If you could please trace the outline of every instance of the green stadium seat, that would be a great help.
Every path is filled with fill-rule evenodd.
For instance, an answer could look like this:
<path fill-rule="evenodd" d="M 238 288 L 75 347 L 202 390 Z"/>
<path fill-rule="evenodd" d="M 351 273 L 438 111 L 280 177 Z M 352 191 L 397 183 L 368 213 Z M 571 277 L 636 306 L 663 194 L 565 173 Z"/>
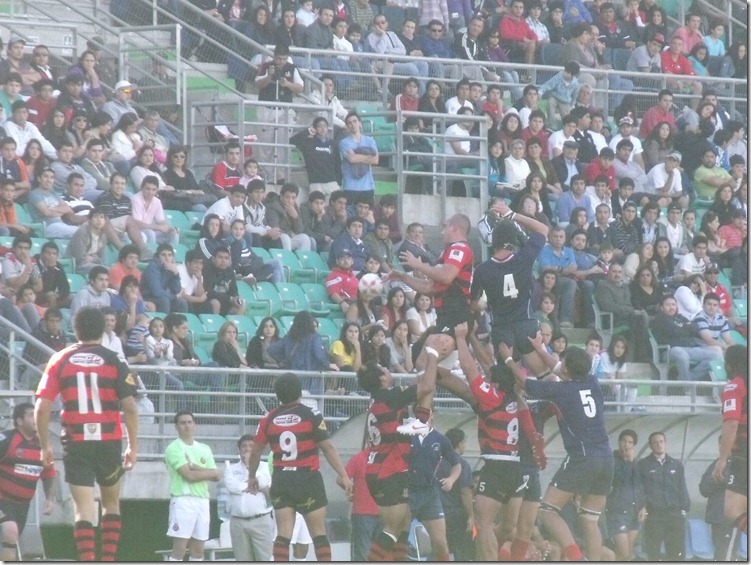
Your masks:
<path fill-rule="evenodd" d="M 710 362 L 710 376 L 713 381 L 719 381 L 717 382 L 727 381 L 727 374 L 725 370 L 724 360 L 716 360 Z"/>
<path fill-rule="evenodd" d="M 330 272 L 330 270 L 326 262 L 321 256 L 320 254 L 314 251 L 302 251 L 298 250 L 295 253 L 299 260 L 302 269 L 307 270 L 312 269 L 314 274 L 314 280 L 311 281 L 295 280 L 294 274 L 292 282 L 303 283 L 323 283 L 323 282 Z"/>
<path fill-rule="evenodd" d="M 34 237 L 36 238 L 31 238 L 32 243 L 31 248 L 31 254 L 34 255 L 39 254 L 43 245 L 50 240 L 46 238 L 38 238 Z M 63 254 L 61 250 L 59 254 Z M 67 250 L 67 243 L 65 246 Z"/>
<path fill-rule="evenodd" d="M 182 313 L 186 318 L 188 326 L 188 331 L 194 347 L 198 344 L 198 336 L 199 336 L 206 331 L 201 321 L 197 315 L 192 313 Z"/>
<path fill-rule="evenodd" d="M 171 226 L 179 229 L 179 240 L 181 244 L 191 247 L 193 247 L 200 237 L 200 232 L 192 229 L 194 222 L 181 211 L 171 210 L 164 210 L 165 217 Z M 185 255 L 179 256 L 182 260 Z"/>
<path fill-rule="evenodd" d="M 739 332 L 731 329 L 730 333 L 733 343 L 739 345 L 747 346 L 747 339 Z"/>
<path fill-rule="evenodd" d="M 72 319 L 71 312 L 70 308 L 61 308 L 60 311 L 62 315 L 62 329 L 66 337 L 71 341 L 75 341 L 75 336 L 72 325 Z"/>
<path fill-rule="evenodd" d="M 145 313 L 149 319 L 150 320 L 157 318 L 164 320 L 167 315 L 168 314 L 164 312 L 152 311 L 145 312 Z"/>
<path fill-rule="evenodd" d="M 733 309 L 736 317 L 737 317 L 744 323 L 746 323 L 748 318 L 747 309 L 747 299 L 735 298 L 737 299 L 733 299 Z"/>
<path fill-rule="evenodd" d="M 321 336 L 327 351 L 333 342 L 339 339 L 340 329 L 334 321 L 329 318 L 318 318 L 319 325 L 318 332 Z"/>
<path fill-rule="evenodd" d="M 212 344 L 217 340 L 219 329 L 226 321 L 224 317 L 218 314 L 199 314 L 199 318 L 204 328 L 204 332 L 199 336 L 198 343 L 201 345 Z"/>
<path fill-rule="evenodd" d="M 66 273 L 67 280 L 70 287 L 70 291 L 71 295 L 76 293 L 80 291 L 85 287 L 86 283 L 86 279 L 81 275 L 74 273 Z"/>
<path fill-rule="evenodd" d="M 294 321 L 294 316 L 282 316 L 277 319 L 279 325 L 284 328 L 287 333 L 291 328 Z"/>
<path fill-rule="evenodd" d="M 275 316 L 282 311 L 282 300 L 276 287 L 271 282 L 262 281 L 257 283 L 253 290 L 255 297 L 255 304 L 251 305 L 253 309 L 252 315 L 256 315 Z M 246 313 L 251 315 L 248 308 L 248 304 L 246 301 Z"/>
<path fill-rule="evenodd" d="M 340 315 L 337 317 L 343 317 L 344 314 L 339 306 L 331 301 L 325 288 L 322 284 L 314 283 L 303 283 L 301 286 L 307 297 L 312 312 L 322 312 L 322 316 L 329 316 L 333 317 L 337 316 L 336 312 L 338 311 Z"/>
<path fill-rule="evenodd" d="M 274 248 L 267 251 L 272 259 L 277 259 L 282 262 L 284 275 L 287 282 L 291 282 L 291 277 L 293 272 L 298 271 L 302 268 L 298 258 L 293 251 Z"/>
<path fill-rule="evenodd" d="M 13 237 L 11 236 L 0 236 L 0 246 L 5 246 L 3 247 L 11 248 L 12 246 Z"/>
<path fill-rule="evenodd" d="M 41 222 L 34 222 L 30 214 L 25 205 L 17 203 L 14 205 L 17 219 L 20 224 L 28 227 L 34 230 L 34 233 L 38 236 L 43 236 L 44 232 L 44 224 Z"/>
<path fill-rule="evenodd" d="M 279 292 L 282 304 L 282 308 L 279 314 L 286 315 L 295 314 L 301 311 L 309 309 L 309 304 L 307 296 L 301 287 L 294 283 L 277 283 L 276 287 Z M 319 315 L 325 315 L 322 311 Z"/>
<path fill-rule="evenodd" d="M 191 229 L 192 229 L 195 224 L 201 225 L 203 220 L 204 212 L 187 211 L 183 213 L 190 222 Z"/>
<path fill-rule="evenodd" d="M 238 293 L 240 297 L 245 300 L 246 306 L 246 315 L 252 316 L 251 310 L 254 308 L 253 304 L 255 304 L 255 294 L 252 287 L 244 280 L 238 280 L 237 283 Z"/>
<path fill-rule="evenodd" d="M 194 350 L 198 358 L 201 362 L 203 364 L 209 363 L 213 360 L 210 354 L 205 347 L 201 346 L 194 346 Z"/>
<path fill-rule="evenodd" d="M 269 260 L 272 258 L 270 253 L 269 252 L 269 251 L 262 247 L 251 247 L 252 251 L 262 259 L 265 261 Z"/>

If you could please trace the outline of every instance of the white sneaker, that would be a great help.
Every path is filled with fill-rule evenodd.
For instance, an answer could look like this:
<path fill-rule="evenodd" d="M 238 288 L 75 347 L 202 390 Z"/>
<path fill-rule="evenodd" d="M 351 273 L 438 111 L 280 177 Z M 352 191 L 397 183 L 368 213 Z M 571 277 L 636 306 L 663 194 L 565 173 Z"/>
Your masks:
<path fill-rule="evenodd" d="M 397 427 L 397 432 L 406 435 L 426 435 L 430 430 L 429 426 L 415 418 L 409 418 L 407 422 Z"/>

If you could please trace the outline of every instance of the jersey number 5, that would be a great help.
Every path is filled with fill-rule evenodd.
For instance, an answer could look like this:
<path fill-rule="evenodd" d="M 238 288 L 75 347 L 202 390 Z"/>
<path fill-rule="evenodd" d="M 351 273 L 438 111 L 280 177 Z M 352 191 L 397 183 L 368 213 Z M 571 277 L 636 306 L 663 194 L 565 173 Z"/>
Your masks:
<path fill-rule="evenodd" d="M 279 441 L 280 448 L 283 452 L 281 457 L 282 461 L 291 461 L 296 459 L 298 454 L 297 441 L 295 434 L 289 431 L 285 431 L 280 434 Z"/>
<path fill-rule="evenodd" d="M 591 418 L 595 417 L 596 413 L 596 405 L 590 389 L 580 390 L 579 392 L 581 400 L 583 407 L 584 413 L 587 417 Z"/>
<path fill-rule="evenodd" d="M 78 402 L 78 410 L 80 414 L 89 414 L 89 409 L 86 378 L 87 376 L 84 372 L 80 371 L 76 373 L 76 379 Z M 98 384 L 98 373 L 92 372 L 88 374 L 90 394 L 91 396 L 92 412 L 95 414 L 102 414 L 102 407 Z"/>
<path fill-rule="evenodd" d="M 516 286 L 513 274 L 509 273 L 504 276 L 503 287 L 503 296 L 506 297 L 515 298 L 518 296 L 519 292 Z"/>

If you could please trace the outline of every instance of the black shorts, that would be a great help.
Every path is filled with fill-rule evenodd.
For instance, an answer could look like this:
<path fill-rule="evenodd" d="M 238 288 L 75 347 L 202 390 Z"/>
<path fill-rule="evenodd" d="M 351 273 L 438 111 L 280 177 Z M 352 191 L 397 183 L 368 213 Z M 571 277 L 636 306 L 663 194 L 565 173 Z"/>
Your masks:
<path fill-rule="evenodd" d="M 378 478 L 376 474 L 366 476 L 366 481 L 371 495 L 378 506 L 385 507 L 409 503 L 409 491 L 408 487 L 409 479 L 409 475 L 406 471 L 383 478 Z"/>
<path fill-rule="evenodd" d="M 611 492 L 614 469 L 614 461 L 613 457 L 566 456 L 563 462 L 551 481 L 550 485 L 566 492 L 584 495 L 607 495 Z"/>
<path fill-rule="evenodd" d="M 606 513 L 606 522 L 609 535 L 612 536 L 626 533 L 630 531 L 638 531 L 640 528 L 638 517 L 639 510 L 635 506 L 624 510 L 615 511 L 608 509 Z"/>
<path fill-rule="evenodd" d="M 530 353 L 535 350 L 526 337 L 534 338 L 539 330 L 539 324 L 537 320 L 523 320 L 510 324 L 498 324 L 493 326 L 491 337 L 492 342 L 499 362 L 503 362 L 498 353 L 498 346 L 501 342 L 513 348 L 515 355 L 521 355 Z"/>
<path fill-rule="evenodd" d="M 740 494 L 744 496 L 748 496 L 748 463 L 747 458 L 735 456 L 731 456 L 728 473 L 727 490 Z"/>
<path fill-rule="evenodd" d="M 278 509 L 291 507 L 303 515 L 328 505 L 326 494 L 322 477 L 319 471 L 297 470 L 284 471 L 275 468 L 273 472 L 270 494 L 273 508 Z"/>
<path fill-rule="evenodd" d="M 525 486 L 525 482 L 521 470 L 521 466 L 519 462 L 509 461 L 500 461 L 486 460 L 481 470 L 478 484 L 476 494 L 485 496 L 503 504 L 504 504 L 513 496 L 518 493 L 522 493 Z"/>
<path fill-rule="evenodd" d="M 7 522 L 13 522 L 17 525 L 19 536 L 23 531 L 26 524 L 29 507 L 30 503 L 22 503 L 6 500 L 0 500 L 0 524 Z"/>
<path fill-rule="evenodd" d="M 536 502 L 538 503 L 542 501 L 542 491 L 539 470 L 535 467 L 527 467 L 523 466 L 521 470 L 522 478 L 524 482 L 524 488 L 512 495 L 513 498 L 522 497 L 524 502 Z"/>
<path fill-rule="evenodd" d="M 125 471 L 122 465 L 122 443 L 119 439 L 112 441 L 103 441 L 63 442 L 63 460 L 66 482 L 73 485 L 82 486 L 94 486 L 95 482 L 101 486 L 108 487 L 116 485 Z"/>
<path fill-rule="evenodd" d="M 437 313 L 436 326 L 438 332 L 454 337 L 454 327 L 464 322 L 468 322 L 469 331 L 473 330 L 475 318 L 469 306 L 463 298 L 459 299 L 452 296 L 447 296 L 444 300 L 442 307 Z"/>

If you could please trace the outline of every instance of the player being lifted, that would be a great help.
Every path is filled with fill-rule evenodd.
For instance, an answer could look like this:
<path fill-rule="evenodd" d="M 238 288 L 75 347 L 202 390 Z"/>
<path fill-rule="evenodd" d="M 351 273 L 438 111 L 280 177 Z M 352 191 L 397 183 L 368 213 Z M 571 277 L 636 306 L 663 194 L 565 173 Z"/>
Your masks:
<path fill-rule="evenodd" d="M 546 242 L 548 227 L 533 218 L 512 212 L 504 202 L 499 202 L 498 207 L 503 219 L 496 224 L 492 234 L 493 256 L 475 269 L 471 287 L 472 308 L 478 309 L 478 302 L 484 290 L 492 320 L 491 339 L 498 362 L 502 363 L 498 350 L 499 343 L 504 343 L 518 355 L 523 355 L 526 366 L 534 375 L 541 376 L 549 372 L 544 362 L 536 353 L 527 339 L 535 336 L 540 328 L 530 305 L 533 282 L 532 268 L 536 258 Z M 515 221 L 529 232 L 529 238 L 520 249 L 518 244 L 522 233 Z"/>
<path fill-rule="evenodd" d="M 469 383 L 470 389 L 477 402 L 476 410 L 478 417 L 478 439 L 484 464 L 481 472 L 474 504 L 474 514 L 477 531 L 476 544 L 476 559 L 484 561 L 494 561 L 498 559 L 498 542 L 495 531 L 496 518 L 511 496 L 525 489 L 529 476 L 522 476 L 519 449 L 521 435 L 534 446 L 536 459 L 541 467 L 545 466 L 542 448 L 542 437 L 536 430 L 527 406 L 523 399 L 514 392 L 514 377 L 508 367 L 500 365 L 490 368 L 488 381 L 480 373 L 467 343 L 468 325 L 463 323 L 454 328 L 460 366 Z M 526 555 L 528 540 L 514 540 L 514 544 L 523 546 L 515 550 Z"/>
<path fill-rule="evenodd" d="M 74 319 L 74 329 L 78 342 L 53 355 L 46 367 L 36 393 L 35 418 L 40 442 L 42 463 L 51 467 L 54 457 L 50 441 L 49 424 L 53 401 L 59 393 L 63 402 L 61 438 L 65 476 L 73 498 L 75 523 L 73 533 L 79 561 L 115 561 L 121 533 L 120 503 L 120 486 L 123 473 L 133 468 L 137 459 L 138 415 L 135 397 L 137 390 L 136 379 L 116 353 L 101 345 L 104 328 L 104 316 L 98 308 L 84 307 L 77 312 Z M 96 531 L 93 525 L 96 515 L 94 482 L 99 483 L 102 511 L 99 528 L 101 535 L 100 551 L 97 556 Z M 121 451 L 123 438 L 120 414 L 122 408 L 127 432 L 127 447 L 123 456 Z"/>
<path fill-rule="evenodd" d="M 729 469 L 724 504 L 726 518 L 735 525 L 728 549 L 726 560 L 730 561 L 739 530 L 747 534 L 748 466 L 748 347 L 734 344 L 725 351 L 725 369 L 731 379 L 726 386 L 722 394 L 722 407 L 723 423 L 721 435 L 720 454 L 713 473 L 713 478 L 719 482 L 725 481 L 723 475 L 729 459 Z"/>
<path fill-rule="evenodd" d="M 258 489 L 257 469 L 265 446 L 269 442 L 273 455 L 273 471 L 270 492 L 278 533 L 273 546 L 274 561 L 289 561 L 289 547 L 293 532 L 296 511 L 303 515 L 313 541 L 314 550 L 317 561 L 331 561 L 331 548 L 326 533 L 326 509 L 328 502 L 320 469 L 319 447 L 339 478 L 338 482 L 350 497 L 353 485 L 328 434 L 322 414 L 316 409 L 309 407 L 301 403 L 302 389 L 299 378 L 291 373 L 286 373 L 275 380 L 274 389 L 281 406 L 269 412 L 259 423 L 248 462 L 249 492 L 255 494 Z"/>
<path fill-rule="evenodd" d="M 438 360 L 446 357 L 453 349 L 453 338 L 443 334 L 436 334 L 428 337 L 425 343 L 424 353 L 427 357 L 425 371 L 417 377 L 414 385 L 397 387 L 394 378 L 388 370 L 374 363 L 363 365 L 357 372 L 358 381 L 361 387 L 371 394 L 372 401 L 367 417 L 367 431 L 370 444 L 366 467 L 366 481 L 370 492 L 378 507 L 383 530 L 374 536 L 367 559 L 369 561 L 404 561 L 407 557 L 407 541 L 411 518 L 408 495 L 409 469 L 407 458 L 410 452 L 411 438 L 400 433 L 397 429 L 408 416 L 408 406 L 434 395 Z"/>

